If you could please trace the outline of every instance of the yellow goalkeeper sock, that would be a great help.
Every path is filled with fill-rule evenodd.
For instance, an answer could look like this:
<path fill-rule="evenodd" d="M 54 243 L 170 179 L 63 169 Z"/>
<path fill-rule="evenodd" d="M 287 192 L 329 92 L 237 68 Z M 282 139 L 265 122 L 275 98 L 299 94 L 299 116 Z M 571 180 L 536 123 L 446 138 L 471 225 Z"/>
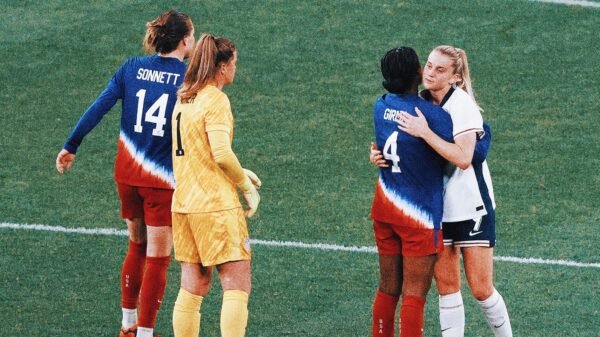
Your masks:
<path fill-rule="evenodd" d="M 224 292 L 221 313 L 221 320 L 220 324 L 222 337 L 244 337 L 248 318 L 248 311 L 247 307 L 248 303 L 248 295 L 246 292 L 239 290 L 229 290 Z"/>
<path fill-rule="evenodd" d="M 174 305 L 173 314 L 173 328 L 175 337 L 198 337 L 200 330 L 200 316 L 201 318 L 200 309 L 203 298 L 202 296 L 195 295 L 185 290 L 180 288 L 177 299 Z"/>

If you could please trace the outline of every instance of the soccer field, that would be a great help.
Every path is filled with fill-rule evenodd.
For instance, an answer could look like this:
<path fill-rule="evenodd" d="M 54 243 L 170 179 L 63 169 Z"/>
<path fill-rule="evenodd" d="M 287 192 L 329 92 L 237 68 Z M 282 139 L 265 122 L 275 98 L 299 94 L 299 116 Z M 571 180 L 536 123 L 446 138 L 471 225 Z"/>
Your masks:
<path fill-rule="evenodd" d="M 371 303 L 378 283 L 378 269 L 369 214 L 377 172 L 368 162 L 368 148 L 372 135 L 372 104 L 383 91 L 378 65 L 383 52 L 398 45 L 413 46 L 424 62 L 430 50 L 440 44 L 451 44 L 467 50 L 476 94 L 494 134 L 489 159 L 497 205 L 496 285 L 507 303 L 515 336 L 597 336 L 600 313 L 600 248 L 596 229 L 600 223 L 600 126 L 598 90 L 600 86 L 600 8 L 521 0 L 440 2 L 436 1 L 179 1 L 146 3 L 138 1 L 0 1 L 0 84 L 0 113 L 3 131 L 0 135 L 0 336 L 116 336 L 120 321 L 119 273 L 126 244 L 112 169 L 118 134 L 120 107 L 116 107 L 85 140 L 69 173 L 59 177 L 54 168 L 55 157 L 76 121 L 125 59 L 140 54 L 145 22 L 171 7 L 188 13 L 194 21 L 197 33 L 206 31 L 231 38 L 240 50 L 236 83 L 226 88 L 236 117 L 234 148 L 242 164 L 256 172 L 263 182 L 258 218 L 249 222 L 253 243 L 253 278 L 248 336 L 370 336 Z M 171 314 L 179 283 L 179 267 L 174 261 L 155 332 L 172 337 Z M 219 336 L 220 287 L 217 281 L 202 307 L 202 336 Z M 466 336 L 492 336 L 477 306 L 465 287 Z M 437 296 L 433 285 L 426 308 L 425 336 L 439 336 Z"/>

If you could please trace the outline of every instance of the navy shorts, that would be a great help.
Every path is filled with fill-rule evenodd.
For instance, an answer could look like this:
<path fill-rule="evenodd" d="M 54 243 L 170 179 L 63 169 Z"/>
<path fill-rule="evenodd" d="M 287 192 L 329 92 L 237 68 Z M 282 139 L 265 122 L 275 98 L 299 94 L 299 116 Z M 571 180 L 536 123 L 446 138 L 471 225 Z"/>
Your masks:
<path fill-rule="evenodd" d="M 496 242 L 495 223 L 494 211 L 480 218 L 457 222 L 444 222 L 442 227 L 443 231 L 443 240 L 444 246 L 465 247 L 494 247 Z"/>

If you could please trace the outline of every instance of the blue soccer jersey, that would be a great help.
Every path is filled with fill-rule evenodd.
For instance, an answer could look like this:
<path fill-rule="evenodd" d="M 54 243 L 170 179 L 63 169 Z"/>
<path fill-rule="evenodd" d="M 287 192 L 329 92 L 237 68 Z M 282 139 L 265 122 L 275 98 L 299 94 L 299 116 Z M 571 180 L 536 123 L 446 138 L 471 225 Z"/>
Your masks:
<path fill-rule="evenodd" d="M 120 183 L 136 186 L 170 189 L 174 188 L 171 151 L 171 118 L 173 109 L 177 99 L 177 91 L 185 75 L 186 65 L 178 59 L 156 56 L 130 58 L 119 68 L 106 87 L 84 114 L 65 143 L 64 148 L 72 153 L 76 152 L 83 139 L 100 121 L 103 117 L 116 103 L 118 99 L 122 100 L 121 126 L 115 163 L 115 180 Z"/>
<path fill-rule="evenodd" d="M 447 161 L 434 151 L 423 139 L 414 137 L 398 129 L 400 112 L 404 111 L 412 115 L 416 116 L 415 108 L 418 107 L 427 120 L 430 129 L 446 141 L 452 142 L 452 122 L 448 113 L 440 107 L 432 104 L 415 95 L 407 95 L 385 94 L 377 100 L 374 110 L 374 123 L 377 147 L 381 150 L 390 167 L 380 169 L 371 215 L 374 220 L 386 223 L 416 228 L 440 229 L 443 209 L 444 171 Z"/>

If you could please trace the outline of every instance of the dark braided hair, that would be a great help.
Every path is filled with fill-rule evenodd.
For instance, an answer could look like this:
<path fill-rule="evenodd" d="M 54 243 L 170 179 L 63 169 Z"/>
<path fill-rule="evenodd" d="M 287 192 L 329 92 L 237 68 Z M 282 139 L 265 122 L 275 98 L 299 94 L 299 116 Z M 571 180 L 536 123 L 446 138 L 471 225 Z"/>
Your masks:
<path fill-rule="evenodd" d="M 419 85 L 421 78 L 418 70 L 421 68 L 418 57 L 413 48 L 403 46 L 389 50 L 382 58 L 380 64 L 381 70 L 384 80 L 382 83 L 385 89 L 391 93 L 400 94 L 404 93 L 411 89 L 415 84 Z"/>

